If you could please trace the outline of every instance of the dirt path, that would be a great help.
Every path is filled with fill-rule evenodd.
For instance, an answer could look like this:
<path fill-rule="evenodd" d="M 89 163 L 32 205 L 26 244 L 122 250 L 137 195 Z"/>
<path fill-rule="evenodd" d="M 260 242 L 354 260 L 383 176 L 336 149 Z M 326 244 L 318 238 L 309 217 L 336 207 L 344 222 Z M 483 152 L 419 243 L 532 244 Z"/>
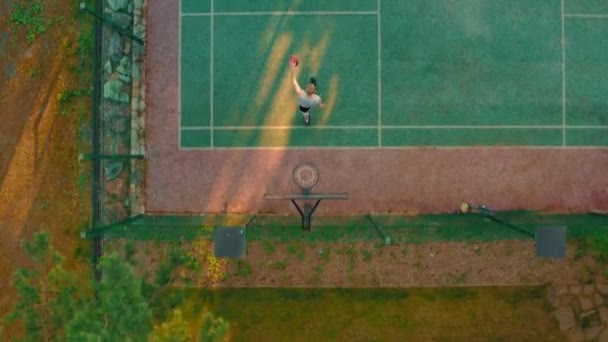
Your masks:
<path fill-rule="evenodd" d="M 72 68 L 78 63 L 77 54 L 73 53 L 78 34 L 78 23 L 72 22 L 70 9 L 74 8 L 73 1 L 61 0 L 44 4 L 44 17 L 53 20 L 45 33 L 31 44 L 27 43 L 25 30 L 11 27 L 10 18 L 14 1 L 4 1 L 0 3 L 0 45 L 6 39 L 6 43 L 0 47 L 0 224 L 3 234 L 0 244 L 0 315 L 6 313 L 14 293 L 10 285 L 11 275 L 17 267 L 28 263 L 20 247 L 21 240 L 30 238 L 33 232 L 43 229 L 50 230 L 55 247 L 69 257 L 74 255 L 74 246 L 81 228 L 81 219 L 79 211 L 78 164 L 78 118 L 76 110 L 60 114 L 57 98 L 63 91 L 78 89 L 79 85 Z M 65 17 L 60 23 L 58 17 Z"/>

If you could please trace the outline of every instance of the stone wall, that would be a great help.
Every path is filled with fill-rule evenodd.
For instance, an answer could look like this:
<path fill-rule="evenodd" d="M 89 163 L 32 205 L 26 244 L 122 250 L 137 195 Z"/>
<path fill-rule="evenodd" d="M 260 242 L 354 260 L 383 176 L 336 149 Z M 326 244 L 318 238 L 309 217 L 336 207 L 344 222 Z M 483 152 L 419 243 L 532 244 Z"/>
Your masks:
<path fill-rule="evenodd" d="M 145 155 L 144 134 L 145 96 L 145 83 L 144 66 L 145 46 L 104 22 L 102 26 L 102 47 L 101 66 L 103 67 L 102 78 L 101 124 L 99 128 L 101 135 L 101 153 L 105 155 Z M 116 158 L 103 161 L 101 191 L 102 221 L 106 224 L 120 221 L 145 211 L 142 189 L 144 173 L 144 163 L 142 159 Z M 145 0 L 99 0 L 103 2 L 103 15 L 115 25 L 146 41 Z"/>

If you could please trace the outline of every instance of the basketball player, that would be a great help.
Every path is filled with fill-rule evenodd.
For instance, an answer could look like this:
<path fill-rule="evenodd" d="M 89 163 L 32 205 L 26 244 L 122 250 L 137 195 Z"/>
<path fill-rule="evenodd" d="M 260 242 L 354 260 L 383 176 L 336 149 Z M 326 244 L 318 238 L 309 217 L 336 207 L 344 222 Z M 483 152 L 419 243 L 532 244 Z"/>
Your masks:
<path fill-rule="evenodd" d="M 301 88 L 297 80 L 297 69 L 298 61 L 293 59 L 289 62 L 292 73 L 292 81 L 296 91 L 298 105 L 306 126 L 310 126 L 311 118 L 310 112 L 313 107 L 317 106 L 320 108 L 324 107 L 321 97 L 317 94 L 316 89 L 316 79 L 313 77 L 311 77 L 310 81 L 307 85 L 305 90 L 301 89 Z"/>

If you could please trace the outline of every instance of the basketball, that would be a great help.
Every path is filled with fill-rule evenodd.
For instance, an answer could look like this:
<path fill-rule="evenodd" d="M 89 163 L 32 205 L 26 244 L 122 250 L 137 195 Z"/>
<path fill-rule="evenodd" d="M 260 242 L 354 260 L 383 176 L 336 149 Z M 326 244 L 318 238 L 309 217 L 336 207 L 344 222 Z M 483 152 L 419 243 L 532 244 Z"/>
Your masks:
<path fill-rule="evenodd" d="M 289 58 L 289 62 L 295 66 L 297 66 L 299 63 L 299 58 L 295 55 L 291 55 Z"/>

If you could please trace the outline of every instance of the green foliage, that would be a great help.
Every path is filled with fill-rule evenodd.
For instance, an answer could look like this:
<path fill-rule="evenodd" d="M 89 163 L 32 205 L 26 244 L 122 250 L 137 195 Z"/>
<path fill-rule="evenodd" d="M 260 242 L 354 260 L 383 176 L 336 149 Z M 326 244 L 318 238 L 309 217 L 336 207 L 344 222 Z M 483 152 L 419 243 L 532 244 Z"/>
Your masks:
<path fill-rule="evenodd" d="M 125 244 L 124 248 L 125 258 L 127 262 L 134 263 L 134 256 L 136 251 L 135 246 L 135 244 L 133 240 L 128 240 Z"/>
<path fill-rule="evenodd" d="M 20 320 L 23 324 L 25 331 L 24 341 L 42 341 L 62 340 L 64 336 L 63 329 L 72 317 L 78 306 L 82 302 L 77 285 L 75 275 L 63 267 L 64 257 L 52 249 L 48 232 L 38 232 L 33 236 L 33 241 L 23 243 L 24 248 L 28 254 L 35 262 L 33 269 L 18 268 L 13 277 L 13 285 L 17 290 L 18 297 L 14 309 L 3 318 L 4 323 L 10 324 Z"/>
<path fill-rule="evenodd" d="M 15 24 L 25 27 L 27 32 L 26 35 L 28 43 L 32 43 L 36 38 L 45 32 L 50 22 L 45 19 L 43 13 L 44 11 L 43 0 L 31 0 L 27 1 L 16 2 L 13 6 L 13 11 L 11 15 L 11 21 Z"/>
<path fill-rule="evenodd" d="M 252 268 L 251 264 L 245 261 L 243 261 L 239 260 L 237 263 L 237 275 L 244 277 L 248 277 L 252 272 Z"/>
<path fill-rule="evenodd" d="M 273 269 L 280 270 L 284 270 L 287 266 L 287 262 L 284 260 L 280 261 L 277 261 L 270 264 L 270 268 Z"/>
<path fill-rule="evenodd" d="M 306 256 L 305 249 L 304 251 L 304 246 L 300 243 L 294 243 L 287 246 L 287 253 L 292 255 L 296 255 L 296 257 L 300 260 L 305 260 Z"/>
<path fill-rule="evenodd" d="M 223 341 L 227 339 L 230 326 L 229 322 L 224 319 L 220 317 L 216 317 L 211 313 L 207 313 L 203 322 L 200 337 L 201 342 L 216 342 Z"/>
<path fill-rule="evenodd" d="M 360 251 L 361 251 L 363 261 L 368 262 L 370 262 L 372 258 L 372 254 L 369 250 L 365 249 L 361 249 Z"/>
<path fill-rule="evenodd" d="M 95 285 L 98 296 L 98 301 L 89 301 L 82 310 L 77 313 L 74 318 L 67 326 L 68 340 L 77 341 L 97 340 L 102 341 L 145 341 L 145 337 L 152 331 L 151 323 L 152 313 L 146 298 L 142 295 L 142 279 L 136 276 L 131 266 L 124 262 L 116 252 L 107 256 L 101 257 L 100 266 L 103 276 L 101 282 Z"/>
<path fill-rule="evenodd" d="M 87 89 L 70 89 L 72 90 L 67 90 L 60 92 L 57 96 L 57 98 L 58 104 L 63 105 L 69 102 L 75 98 L 82 96 L 87 96 L 91 94 L 91 90 Z"/>
<path fill-rule="evenodd" d="M 266 240 L 265 240 L 263 242 L 262 240 L 263 247 L 266 254 L 267 255 L 273 255 L 276 249 L 275 245 L 270 241 Z"/>
<path fill-rule="evenodd" d="M 69 111 L 67 105 L 71 103 L 76 98 L 86 96 L 90 96 L 92 92 L 90 89 L 73 89 L 71 90 L 67 90 L 60 92 L 57 96 L 57 100 L 59 107 L 59 112 L 63 115 L 67 115 Z"/>
<path fill-rule="evenodd" d="M 24 329 L 21 341 L 146 341 L 154 336 L 162 338 L 167 325 L 174 338 L 190 336 L 180 314 L 174 312 L 165 325 L 161 324 L 154 334 L 152 327 L 153 312 L 149 304 L 153 299 L 145 295 L 144 288 L 153 286 L 136 274 L 132 265 L 126 262 L 115 252 L 101 257 L 99 265 L 103 275 L 102 280 L 97 283 L 89 283 L 78 278 L 78 273 L 63 268 L 64 257 L 53 250 L 48 233 L 40 232 L 35 234 L 32 240 L 24 243 L 23 247 L 35 262 L 33 267 L 17 269 L 12 279 L 18 295 L 15 307 L 2 320 L 3 325 L 21 323 Z M 226 323 L 221 319 L 210 316 L 208 327 L 204 332 L 208 337 L 221 336 L 227 329 Z M 173 252 L 169 259 L 168 266 L 190 264 L 190 257 L 184 253 Z M 155 339 L 159 341 L 182 341 L 187 339 Z"/>
<path fill-rule="evenodd" d="M 192 337 L 189 325 L 183 318 L 181 311 L 182 310 L 176 309 L 171 312 L 170 318 L 167 321 L 155 326 L 153 331 L 150 336 L 150 342 L 184 342 L 191 341 Z"/>
<path fill-rule="evenodd" d="M 50 238 L 47 232 L 39 232 L 34 234 L 32 242 L 26 241 L 23 244 L 25 251 L 38 263 L 43 263 L 48 256 L 49 258 L 49 252 L 51 251 Z"/>
<path fill-rule="evenodd" d="M 575 259 L 577 260 L 587 255 L 591 256 L 600 262 L 604 264 L 608 263 L 608 236 L 594 236 L 592 237 L 587 237 L 579 239 L 577 249 L 575 253 Z"/>

